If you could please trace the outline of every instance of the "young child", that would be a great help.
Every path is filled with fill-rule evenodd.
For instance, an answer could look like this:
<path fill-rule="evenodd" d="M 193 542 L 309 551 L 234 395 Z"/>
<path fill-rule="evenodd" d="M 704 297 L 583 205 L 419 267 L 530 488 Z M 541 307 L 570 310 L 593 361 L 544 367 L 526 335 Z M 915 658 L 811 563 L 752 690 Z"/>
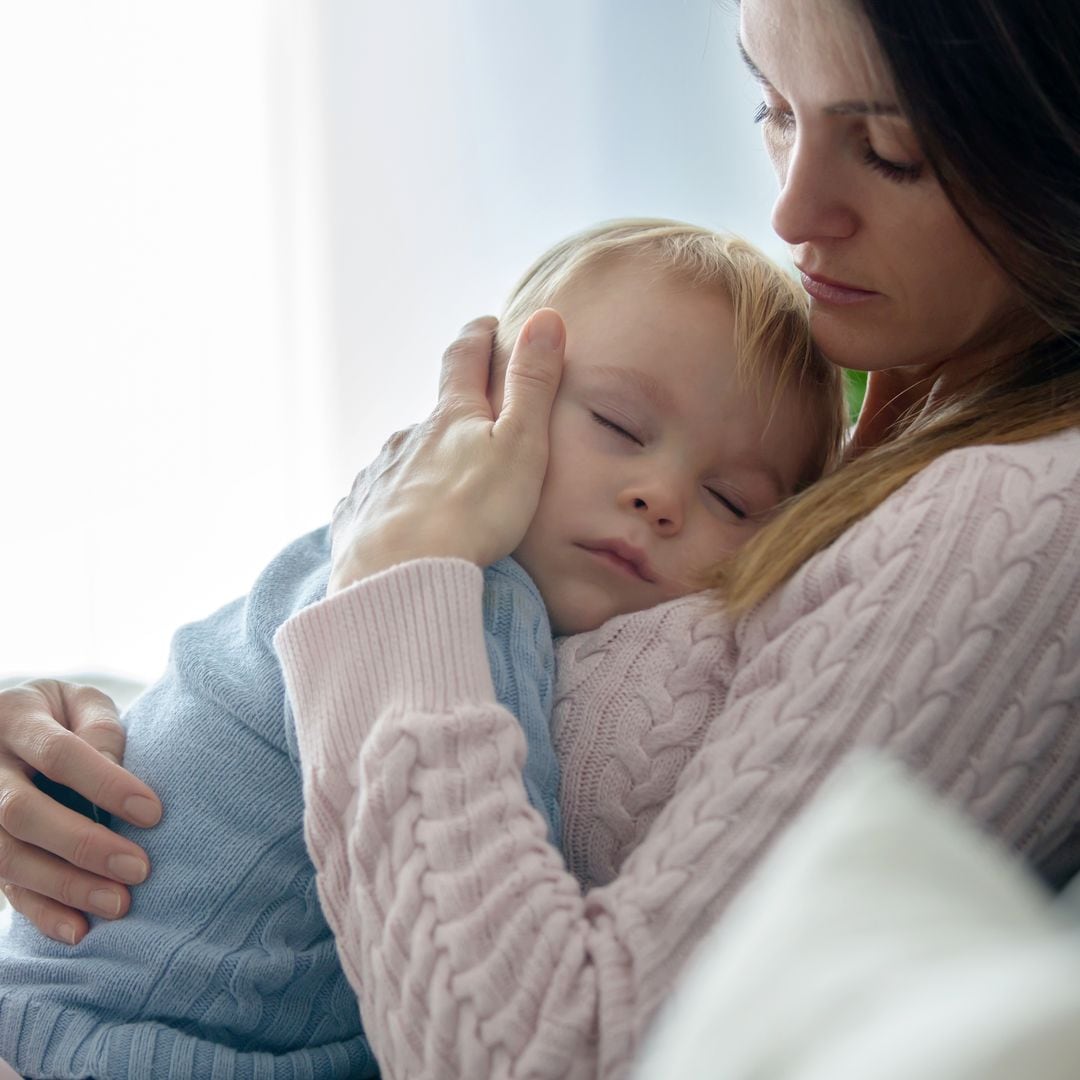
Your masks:
<path fill-rule="evenodd" d="M 662 221 L 622 221 L 577 234 L 542 256 L 515 289 L 499 327 L 490 393 L 497 410 L 509 351 L 525 319 L 542 305 L 558 308 L 567 325 L 566 366 L 551 417 L 550 461 L 535 518 L 516 553 L 485 571 L 485 618 L 489 658 L 498 697 L 522 722 L 527 748 L 523 774 L 530 799 L 557 842 L 557 769 L 548 729 L 554 666 L 551 635 L 573 634 L 698 589 L 708 567 L 749 539 L 775 506 L 826 471 L 838 451 L 844 423 L 839 376 L 811 347 L 803 295 L 785 275 L 744 242 L 691 226 Z M 166 812 L 159 826 L 137 836 L 155 866 L 123 920 L 99 921 L 75 949 L 49 942 L 19 919 L 0 948 L 0 1054 L 27 1075 L 117 1077 L 363 1077 L 378 1073 L 318 901 L 314 869 L 304 848 L 302 793 L 295 736 L 271 640 L 286 617 L 323 596 L 331 557 L 327 528 L 292 543 L 260 576 L 250 595 L 174 636 L 168 671 L 128 712 L 126 765 L 159 792 Z"/>

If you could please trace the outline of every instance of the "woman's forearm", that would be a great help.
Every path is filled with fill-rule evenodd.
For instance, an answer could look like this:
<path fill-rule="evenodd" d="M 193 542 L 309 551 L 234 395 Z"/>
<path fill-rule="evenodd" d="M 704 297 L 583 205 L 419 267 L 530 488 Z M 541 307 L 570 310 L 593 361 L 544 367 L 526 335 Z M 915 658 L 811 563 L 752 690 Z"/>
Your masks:
<path fill-rule="evenodd" d="M 593 1075 L 592 1062 L 579 1059 L 579 1031 L 591 1028 L 596 999 L 594 980 L 579 948 L 565 954 L 561 947 L 567 927 L 586 927 L 589 919 L 577 884 L 547 840 L 543 819 L 528 803 L 521 779 L 525 744 L 517 720 L 496 704 L 484 652 L 481 612 L 482 575 L 475 566 L 456 560 L 423 560 L 375 576 L 288 622 L 276 639 L 297 717 L 305 785 L 307 842 L 316 864 L 321 899 L 375 1050 L 388 1076 L 509 1076 L 528 1063 L 537 1076 Z"/>
<path fill-rule="evenodd" d="M 520 778 L 521 736 L 514 719 L 495 706 L 481 661 L 479 572 L 461 563 L 434 560 L 398 567 L 292 619 L 278 640 L 298 718 L 308 811 L 308 839 L 319 865 L 321 894 L 376 1052 L 388 1076 L 606 1076 L 624 1073 L 694 945 L 713 925 L 774 840 L 851 748 L 870 745 L 893 753 L 1046 871 L 1054 866 L 1063 830 L 1075 810 L 1080 734 L 1075 715 L 1080 658 L 1062 649 L 1080 638 L 1063 630 L 1062 618 L 1075 618 L 1080 534 L 1060 493 L 1063 479 L 1045 470 L 1025 487 L 997 449 L 939 463 L 798 576 L 779 602 L 747 618 L 732 634 L 736 672 L 693 760 L 670 784 L 671 798 L 610 885 L 581 894 L 527 803 Z M 708 666 L 695 669 L 695 623 L 674 628 L 665 647 L 679 669 L 661 681 L 649 664 L 623 667 L 618 700 L 596 703 L 595 722 L 623 726 L 618 741 L 627 761 L 657 752 L 673 696 L 689 701 L 711 683 Z M 625 658 L 614 640 L 610 656 L 585 655 L 582 670 Z"/>

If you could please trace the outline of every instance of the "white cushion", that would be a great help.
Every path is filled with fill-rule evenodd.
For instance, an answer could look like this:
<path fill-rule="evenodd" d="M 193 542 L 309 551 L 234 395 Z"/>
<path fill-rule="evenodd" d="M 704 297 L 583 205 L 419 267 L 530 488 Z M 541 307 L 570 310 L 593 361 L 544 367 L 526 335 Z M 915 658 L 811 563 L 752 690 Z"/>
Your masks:
<path fill-rule="evenodd" d="M 779 843 L 701 949 L 648 1044 L 637 1075 L 769 1080 L 1071 1080 L 1080 1076 L 1080 920 L 1077 907 L 1059 903 L 1013 858 L 890 761 L 862 754 L 841 769 Z"/>

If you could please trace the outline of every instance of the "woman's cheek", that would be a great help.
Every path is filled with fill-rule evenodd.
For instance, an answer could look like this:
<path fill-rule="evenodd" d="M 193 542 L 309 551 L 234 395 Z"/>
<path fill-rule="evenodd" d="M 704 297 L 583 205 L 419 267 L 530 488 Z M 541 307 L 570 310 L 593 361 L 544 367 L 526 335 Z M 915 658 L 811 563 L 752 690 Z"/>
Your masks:
<path fill-rule="evenodd" d="M 771 135 L 766 132 L 763 139 L 766 152 L 781 188 L 785 185 L 790 155 L 790 144 L 775 135 Z"/>

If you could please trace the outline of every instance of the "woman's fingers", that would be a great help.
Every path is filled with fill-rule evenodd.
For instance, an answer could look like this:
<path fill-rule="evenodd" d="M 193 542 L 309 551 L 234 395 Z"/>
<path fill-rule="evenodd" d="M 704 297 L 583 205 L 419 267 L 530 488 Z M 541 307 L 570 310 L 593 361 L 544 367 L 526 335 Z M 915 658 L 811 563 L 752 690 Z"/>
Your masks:
<path fill-rule="evenodd" d="M 88 922 L 82 914 L 41 895 L 29 892 L 13 885 L 5 884 L 2 891 L 9 904 L 36 926 L 41 933 L 58 942 L 70 945 L 76 945 L 88 931 Z"/>
<path fill-rule="evenodd" d="M 79 794 L 102 809 L 140 827 L 152 827 L 161 817 L 161 804 L 152 790 L 116 763 L 123 757 L 124 733 L 112 702 L 96 689 L 42 681 L 0 693 L 0 761 L 17 762 L 27 776 L 39 773 Z M 8 829 L 5 813 L 11 794 L 6 787 L 0 787 L 0 829 Z"/>
<path fill-rule="evenodd" d="M 20 844 L 7 836 L 2 843 L 4 850 L 0 865 L 11 868 L 21 884 L 6 887 L 16 895 L 17 903 L 13 899 L 13 905 L 24 914 L 23 905 L 39 904 L 38 897 L 65 908 L 66 918 L 77 912 L 89 912 L 107 918 L 116 918 L 126 913 L 130 905 L 130 894 L 127 888 L 113 880 L 82 871 L 75 871 L 70 864 L 39 849 Z M 5 868 L 0 874 L 5 879 L 9 871 Z M 48 933 L 47 927 L 40 927 Z"/>
<path fill-rule="evenodd" d="M 113 919 L 125 913 L 131 903 L 127 886 L 144 881 L 150 871 L 147 856 L 137 845 L 61 804 L 38 788 L 33 779 L 38 776 L 75 791 L 95 805 L 138 826 L 150 827 L 160 819 L 161 805 L 153 791 L 117 764 L 124 752 L 124 733 L 112 702 L 97 690 L 46 680 L 0 692 L 0 880 L 11 903 L 52 939 L 69 942 L 80 939 L 89 929 L 83 910 Z"/>
<path fill-rule="evenodd" d="M 493 429 L 497 440 L 510 442 L 510 449 L 519 454 L 541 453 L 546 464 L 548 426 L 551 410 L 561 378 L 564 358 L 565 326 L 560 315 L 552 309 L 541 309 L 532 315 L 523 327 L 510 359 L 506 375 L 502 409 Z"/>
<path fill-rule="evenodd" d="M 44 880 L 48 894 L 67 902 L 68 881 L 41 877 L 47 866 L 57 871 L 61 866 L 75 876 L 78 869 L 128 885 L 141 883 L 149 874 L 149 861 L 140 847 L 103 826 L 55 801 L 24 777 L 3 769 L 0 773 L 2 792 L 0 799 L 0 879 L 38 891 Z M 41 854 L 40 864 L 33 856 Z"/>
<path fill-rule="evenodd" d="M 359 476 L 349 499 L 339 504 L 333 520 L 332 567 L 328 587 L 330 594 L 400 562 L 427 557 L 457 557 L 485 567 L 516 549 L 535 512 L 547 464 L 547 431 L 552 403 L 561 377 L 565 329 L 559 314 L 545 309 L 533 315 L 525 325 L 510 359 L 497 420 L 488 393 L 494 319 L 482 318 L 467 325 L 444 355 L 438 406 L 426 421 L 387 442 L 376 461 Z"/>
<path fill-rule="evenodd" d="M 128 889 L 112 881 L 74 870 L 61 860 L 37 850 L 14 850 L 0 859 L 0 865 L 6 865 L 10 859 L 14 872 L 26 885 L 4 884 L 3 891 L 12 907 L 32 922 L 43 934 L 57 941 L 73 945 L 83 938 L 89 927 L 84 910 L 106 918 L 116 918 L 126 914 L 130 906 L 130 894 Z M 0 849 L 14 843 L 8 838 L 0 838 Z"/>
<path fill-rule="evenodd" d="M 54 683 L 60 696 L 62 711 L 69 721 L 69 729 L 85 742 L 118 765 L 122 763 L 126 741 L 126 733 L 119 721 L 119 714 L 115 704 L 105 693 L 91 686 L 62 683 Z"/>
<path fill-rule="evenodd" d="M 498 323 L 493 317 L 485 316 L 470 321 L 463 327 L 458 336 L 445 351 L 440 373 L 439 400 L 442 405 L 464 403 L 471 408 L 487 409 L 486 394 L 494 335 Z"/>
<path fill-rule="evenodd" d="M 82 913 L 63 905 L 48 897 L 11 885 L 5 885 L 2 890 L 11 906 L 34 924 L 41 933 L 58 942 L 71 945 L 77 944 L 88 931 L 90 925 Z"/>

